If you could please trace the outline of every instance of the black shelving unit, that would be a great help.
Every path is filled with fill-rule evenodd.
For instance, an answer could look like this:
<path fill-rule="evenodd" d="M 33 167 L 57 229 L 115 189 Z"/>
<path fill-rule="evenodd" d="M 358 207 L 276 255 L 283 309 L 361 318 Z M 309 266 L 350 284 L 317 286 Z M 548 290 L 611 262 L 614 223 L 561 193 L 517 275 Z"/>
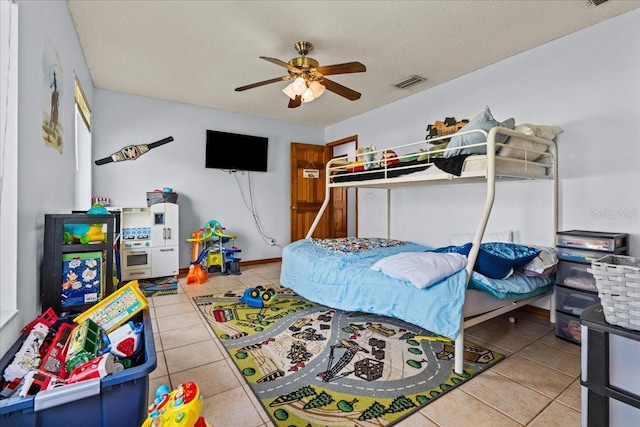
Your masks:
<path fill-rule="evenodd" d="M 115 215 L 111 214 L 99 215 L 76 214 L 45 214 L 44 245 L 41 280 L 41 298 L 42 312 L 50 307 L 58 314 L 67 313 L 77 313 L 85 310 L 114 291 L 113 280 L 113 262 Z M 78 293 L 84 291 L 81 284 L 79 288 L 77 283 L 83 283 L 80 279 L 74 282 L 63 276 L 65 260 L 69 258 L 77 259 L 78 263 L 84 261 L 91 262 L 92 253 L 100 253 L 100 269 L 95 271 L 101 275 L 92 279 L 88 276 L 87 281 L 99 285 L 100 291 L 98 296 L 89 291 L 83 301 L 70 304 L 63 304 L 63 289 L 68 290 L 72 289 Z M 84 244 L 78 243 L 64 243 L 65 225 L 76 225 L 103 224 L 106 237 L 103 241 Z"/>
<path fill-rule="evenodd" d="M 601 304 L 585 309 L 581 315 L 581 324 L 586 330 L 581 353 L 583 370 L 581 374 L 583 427 L 623 427 L 640 425 L 640 366 L 637 362 L 637 356 L 640 352 L 640 331 L 627 329 L 606 323 Z"/>

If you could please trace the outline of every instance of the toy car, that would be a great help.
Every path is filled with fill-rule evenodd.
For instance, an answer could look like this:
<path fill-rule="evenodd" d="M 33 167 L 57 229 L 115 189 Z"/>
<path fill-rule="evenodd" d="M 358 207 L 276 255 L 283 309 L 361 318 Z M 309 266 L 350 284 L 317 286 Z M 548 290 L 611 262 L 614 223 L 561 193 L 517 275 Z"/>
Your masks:
<path fill-rule="evenodd" d="M 270 288 L 266 289 L 261 286 L 257 286 L 257 287 L 245 289 L 243 295 L 240 299 L 240 301 L 252 307 L 261 308 L 268 307 L 275 298 L 276 294 L 274 290 Z"/>

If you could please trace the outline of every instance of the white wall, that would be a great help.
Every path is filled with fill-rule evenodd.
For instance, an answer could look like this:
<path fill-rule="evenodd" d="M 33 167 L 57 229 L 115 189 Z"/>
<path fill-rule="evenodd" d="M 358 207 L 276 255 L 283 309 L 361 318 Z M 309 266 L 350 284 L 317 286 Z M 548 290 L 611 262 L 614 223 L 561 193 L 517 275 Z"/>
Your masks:
<path fill-rule="evenodd" d="M 560 230 L 578 229 L 623 232 L 630 233 L 630 254 L 640 256 L 640 192 L 638 188 L 640 151 L 640 10 L 635 10 L 513 57 L 447 83 L 329 127 L 325 131 L 325 140 L 333 140 L 358 133 L 360 146 L 375 145 L 379 148 L 422 140 L 428 124 L 452 115 L 459 119 L 472 118 L 487 104 L 499 121 L 514 116 L 517 123 L 549 124 L 561 126 L 565 130 L 557 139 L 559 154 Z M 475 231 L 484 198 L 480 185 L 464 185 L 392 191 L 392 236 L 437 245 L 448 243 L 448 233 Z M 518 230 L 520 241 L 541 244 L 552 243 L 547 231 L 550 223 L 547 207 L 550 194 L 547 183 L 499 183 L 494 212 L 488 226 L 489 231 Z M 383 191 L 373 191 L 373 197 L 359 197 L 359 228 L 361 236 L 384 236 Z"/>
<path fill-rule="evenodd" d="M 323 129 L 309 126 L 184 104 L 96 89 L 94 97 L 93 154 L 94 159 L 105 157 L 127 145 L 150 143 L 172 135 L 175 141 L 154 149 L 135 160 L 95 166 L 93 172 L 94 196 L 110 197 L 112 206 L 129 207 L 146 206 L 146 192 L 169 187 L 179 194 L 180 218 L 180 268 L 187 268 L 191 260 L 191 244 L 185 241 L 209 220 L 218 220 L 230 233 L 239 235 L 235 245 L 243 251 L 238 255 L 243 261 L 280 258 L 282 246 L 290 240 L 290 211 L 289 188 L 290 178 L 289 157 L 291 141 L 323 144 Z M 264 231 L 276 240 L 276 246 L 268 246 L 257 231 L 252 215 L 246 207 L 238 187 L 238 180 L 249 204 L 248 173 L 237 172 L 233 175 L 223 171 L 204 167 L 206 129 L 268 137 L 268 172 L 252 172 L 253 190 L 257 212 Z"/>
<path fill-rule="evenodd" d="M 4 353 L 19 335 L 19 330 L 41 312 L 39 304 L 40 284 L 40 268 L 42 260 L 44 213 L 69 213 L 74 207 L 74 177 L 75 163 L 74 140 L 74 73 L 78 75 L 90 104 L 93 98 L 93 86 L 66 3 L 57 1 L 28 2 L 22 1 L 17 3 L 19 8 L 18 99 L 18 227 L 17 304 L 19 312 L 1 331 L 0 354 Z M 44 144 L 41 129 L 47 93 L 43 91 L 43 55 L 49 45 L 56 47 L 64 74 L 57 81 L 60 94 L 59 121 L 64 131 L 64 148 L 62 153 Z"/>

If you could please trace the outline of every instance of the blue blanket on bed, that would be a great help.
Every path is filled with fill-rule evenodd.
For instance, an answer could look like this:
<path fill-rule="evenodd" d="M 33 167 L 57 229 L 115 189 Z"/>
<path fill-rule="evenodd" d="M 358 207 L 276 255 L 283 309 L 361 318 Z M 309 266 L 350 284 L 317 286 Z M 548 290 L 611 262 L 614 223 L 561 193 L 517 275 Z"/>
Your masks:
<path fill-rule="evenodd" d="M 356 252 L 348 249 L 352 244 L 357 245 L 357 241 L 347 242 L 346 248 L 329 247 L 320 241 L 313 242 L 305 239 L 287 245 L 283 250 L 280 282 L 282 286 L 288 287 L 310 301 L 347 311 L 359 311 L 400 318 L 437 334 L 452 338 L 457 337 L 461 324 L 462 308 L 464 304 L 466 277 L 466 271 L 462 270 L 426 289 L 418 289 L 408 282 L 392 278 L 379 271 L 374 271 L 370 267 L 379 259 L 402 252 L 420 252 L 432 249 L 426 246 L 408 242 L 390 246 L 367 245 Z"/>

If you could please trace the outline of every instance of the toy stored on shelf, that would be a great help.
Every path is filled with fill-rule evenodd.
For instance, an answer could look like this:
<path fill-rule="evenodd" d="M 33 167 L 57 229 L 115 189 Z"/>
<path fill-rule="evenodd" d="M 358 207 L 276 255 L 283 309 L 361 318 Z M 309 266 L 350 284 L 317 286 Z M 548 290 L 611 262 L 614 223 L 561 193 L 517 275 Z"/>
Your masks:
<path fill-rule="evenodd" d="M 204 427 L 212 427 L 200 414 L 202 409 L 202 398 L 197 384 L 193 382 L 186 382 L 181 384 L 172 391 L 165 385 L 160 386 L 156 391 L 156 397 L 153 403 L 148 407 L 148 417 L 141 427 L 179 427 L 183 426 Z"/>
<path fill-rule="evenodd" d="M 103 231 L 103 224 L 95 223 L 97 224 L 63 224 L 63 243 L 67 244 L 74 243 L 88 244 L 94 242 L 106 242 L 107 238 L 106 234 Z M 96 203 L 87 211 L 87 215 L 102 215 L 109 214 L 109 211 L 101 204 Z"/>
<path fill-rule="evenodd" d="M 135 280 L 130 282 L 89 309 L 77 316 L 73 322 L 80 323 L 89 318 L 99 325 L 105 333 L 108 333 L 124 323 L 137 313 L 147 307 L 148 303 L 143 293 L 139 290 L 138 281 Z"/>

